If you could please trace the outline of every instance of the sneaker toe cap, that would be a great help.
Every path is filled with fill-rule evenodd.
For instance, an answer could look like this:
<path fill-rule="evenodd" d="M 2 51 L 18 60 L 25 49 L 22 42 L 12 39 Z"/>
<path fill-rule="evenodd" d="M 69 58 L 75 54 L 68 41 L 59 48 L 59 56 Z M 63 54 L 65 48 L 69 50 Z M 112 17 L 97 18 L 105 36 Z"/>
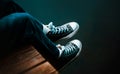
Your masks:
<path fill-rule="evenodd" d="M 82 47 L 82 45 L 81 41 L 80 41 L 76 39 L 74 40 L 72 40 L 71 43 L 75 44 L 77 47 L 81 49 Z"/>
<path fill-rule="evenodd" d="M 79 28 L 79 24 L 76 22 L 71 22 L 69 23 L 68 23 L 72 28 L 74 30 Z"/>

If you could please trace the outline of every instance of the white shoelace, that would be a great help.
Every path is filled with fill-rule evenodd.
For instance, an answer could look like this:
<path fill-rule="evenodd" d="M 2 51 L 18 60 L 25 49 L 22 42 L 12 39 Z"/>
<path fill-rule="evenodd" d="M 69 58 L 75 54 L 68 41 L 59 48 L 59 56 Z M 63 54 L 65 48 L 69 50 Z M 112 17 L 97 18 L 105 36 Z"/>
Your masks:
<path fill-rule="evenodd" d="M 65 51 L 64 55 L 67 56 L 68 56 L 75 52 L 74 49 L 75 51 L 76 47 L 74 44 L 70 43 L 68 45 L 64 46 L 63 46 L 59 44 L 58 43 L 57 47 L 59 50 L 59 56 L 60 58 L 63 52 L 64 51 Z"/>
<path fill-rule="evenodd" d="M 47 26 L 50 30 L 51 28 L 52 34 L 58 34 L 63 33 L 70 30 L 68 28 L 66 25 L 55 27 L 53 24 L 53 22 L 50 22 Z"/>

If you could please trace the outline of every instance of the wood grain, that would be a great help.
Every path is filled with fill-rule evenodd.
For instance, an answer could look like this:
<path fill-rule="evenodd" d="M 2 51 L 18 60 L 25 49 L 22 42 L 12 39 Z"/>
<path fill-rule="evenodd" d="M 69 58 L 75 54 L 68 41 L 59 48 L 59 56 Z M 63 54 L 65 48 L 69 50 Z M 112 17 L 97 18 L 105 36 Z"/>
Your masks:
<path fill-rule="evenodd" d="M 33 46 L 29 46 L 27 47 L 22 49 L 18 51 L 13 53 L 9 56 L 1 60 L 0 61 L 0 74 L 58 74 L 58 71 L 47 61 L 46 60 Z"/>

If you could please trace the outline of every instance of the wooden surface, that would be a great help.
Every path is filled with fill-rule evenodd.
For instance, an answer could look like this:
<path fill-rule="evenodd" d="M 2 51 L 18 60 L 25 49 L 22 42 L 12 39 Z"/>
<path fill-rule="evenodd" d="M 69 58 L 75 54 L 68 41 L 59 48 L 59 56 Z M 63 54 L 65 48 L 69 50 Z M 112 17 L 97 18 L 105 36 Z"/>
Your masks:
<path fill-rule="evenodd" d="M 30 46 L 27 47 L 22 49 L 18 51 L 13 53 L 7 57 L 1 60 L 0 61 L 0 74 L 58 74 L 58 71 L 53 67 L 55 66 L 53 66 L 49 63 L 50 62 L 46 60 L 34 47 Z"/>

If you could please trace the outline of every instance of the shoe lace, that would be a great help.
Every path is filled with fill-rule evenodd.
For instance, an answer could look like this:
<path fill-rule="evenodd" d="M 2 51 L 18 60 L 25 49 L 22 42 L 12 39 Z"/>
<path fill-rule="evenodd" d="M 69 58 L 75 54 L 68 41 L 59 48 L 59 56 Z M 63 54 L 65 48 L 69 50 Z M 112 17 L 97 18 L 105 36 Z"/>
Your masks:
<path fill-rule="evenodd" d="M 64 55 L 67 56 L 68 56 L 76 52 L 77 46 L 75 44 L 71 43 L 65 46 Z"/>
<path fill-rule="evenodd" d="M 47 27 L 51 29 L 51 33 L 54 34 L 61 34 L 66 32 L 69 31 L 69 25 L 66 26 L 66 25 L 55 27 L 51 21 L 47 26 Z"/>

